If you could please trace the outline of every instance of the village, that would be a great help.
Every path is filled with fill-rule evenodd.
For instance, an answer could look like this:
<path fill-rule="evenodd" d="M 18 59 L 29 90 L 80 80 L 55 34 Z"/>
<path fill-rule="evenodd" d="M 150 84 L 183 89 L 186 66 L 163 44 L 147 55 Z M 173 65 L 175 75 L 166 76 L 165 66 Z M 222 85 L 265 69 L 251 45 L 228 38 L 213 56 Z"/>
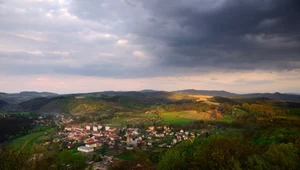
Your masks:
<path fill-rule="evenodd" d="M 63 149 L 72 149 L 87 155 L 87 156 L 96 154 L 100 156 L 102 161 L 100 162 L 89 161 L 90 164 L 93 165 L 94 169 L 106 169 L 115 160 L 114 155 L 121 154 L 126 151 L 129 151 L 137 149 L 141 149 L 145 151 L 151 151 L 155 152 L 158 150 L 171 147 L 182 141 L 196 138 L 205 137 L 209 134 L 209 129 L 202 129 L 196 132 L 183 129 L 176 131 L 166 125 L 149 126 L 145 128 L 129 127 L 114 127 L 108 124 L 90 123 L 87 122 L 75 124 L 69 124 L 73 121 L 62 117 L 61 122 L 64 126 L 57 134 L 54 142 L 60 142 L 65 144 Z M 102 152 L 105 148 L 106 152 Z"/>
<path fill-rule="evenodd" d="M 177 143 L 181 141 L 189 139 L 193 139 L 196 137 L 200 137 L 208 134 L 209 131 L 207 129 L 203 129 L 200 133 L 190 132 L 183 129 L 179 131 L 174 131 L 167 126 L 149 126 L 146 130 L 138 128 L 128 128 L 124 127 L 120 128 L 112 127 L 104 125 L 84 123 L 80 125 L 73 125 L 64 127 L 64 131 L 58 132 L 59 135 L 63 141 L 68 142 L 67 148 L 74 148 L 75 145 L 82 144 L 82 146 L 77 147 L 77 150 L 82 152 L 89 153 L 94 151 L 104 145 L 107 145 L 109 149 L 114 150 L 121 151 L 125 149 L 130 150 L 138 147 L 144 150 L 150 149 L 154 147 L 167 148 L 171 147 Z"/>

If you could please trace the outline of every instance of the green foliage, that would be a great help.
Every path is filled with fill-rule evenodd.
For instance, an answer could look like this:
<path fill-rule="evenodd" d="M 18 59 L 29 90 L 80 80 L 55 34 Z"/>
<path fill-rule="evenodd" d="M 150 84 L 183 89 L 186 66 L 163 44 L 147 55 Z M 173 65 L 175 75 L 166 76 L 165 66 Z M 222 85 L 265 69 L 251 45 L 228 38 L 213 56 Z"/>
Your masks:
<path fill-rule="evenodd" d="M 86 166 L 85 160 L 86 160 L 85 156 L 80 153 L 74 153 L 71 151 L 63 151 L 59 153 L 53 154 L 47 154 L 49 155 L 41 154 L 19 153 L 8 147 L 4 147 L 4 148 L 0 153 L 0 169 L 3 170 L 42 170 L 40 169 L 47 170 L 55 169 L 60 170 L 80 170 L 85 168 Z"/>
<path fill-rule="evenodd" d="M 137 169 L 150 170 L 154 170 L 155 168 L 154 164 L 150 161 L 148 153 L 142 150 L 133 150 L 132 153 L 134 154 L 133 159 L 132 159 L 125 161 L 121 161 L 117 163 L 113 164 L 114 165 L 110 168 L 113 170 L 120 170 Z"/>
<path fill-rule="evenodd" d="M 180 170 L 185 168 L 185 161 L 184 163 L 185 158 L 181 151 L 173 149 L 171 149 L 166 152 L 159 163 L 157 169 L 160 170 Z"/>
<path fill-rule="evenodd" d="M 100 154 L 104 155 L 108 152 L 109 148 L 109 145 L 107 143 L 103 143 L 103 145 L 102 145 L 100 150 Z"/>
<path fill-rule="evenodd" d="M 261 127 L 261 128 L 254 129 L 256 130 L 253 142 L 256 145 L 269 145 L 273 143 L 286 143 L 293 142 L 293 143 L 298 139 L 299 139 L 300 134 L 299 129 L 289 128 L 277 128 L 275 129 L 270 127 L 270 128 L 265 129 L 265 127 Z"/>
<path fill-rule="evenodd" d="M 125 160 L 130 161 L 128 160 L 133 160 L 135 155 L 135 153 L 133 151 L 127 150 L 122 153 L 114 156 L 114 157 Z"/>
<path fill-rule="evenodd" d="M 268 168 L 273 169 L 288 169 L 292 170 L 293 169 L 297 169 L 297 161 L 299 161 L 299 158 L 297 154 L 297 150 L 292 143 L 287 143 L 289 144 L 281 144 L 275 145 L 277 144 L 272 144 L 269 148 L 264 154 L 263 156 L 265 160 L 266 161 L 267 161 L 270 167 Z"/>
<path fill-rule="evenodd" d="M 246 166 L 254 170 L 264 170 L 268 169 L 268 165 L 266 161 L 259 155 L 255 155 L 257 154 L 249 156 L 246 162 Z"/>
<path fill-rule="evenodd" d="M 284 109 L 281 109 L 281 108 L 264 104 L 253 104 L 243 103 L 242 105 L 242 109 L 248 112 L 255 114 L 257 116 L 271 116 L 280 115 L 284 115 L 288 112 Z"/>
<path fill-rule="evenodd" d="M 32 121 L 33 120 L 29 119 L 28 115 L 23 115 L 20 114 L 16 115 L 11 115 L 11 116 L 7 118 L 5 117 L 1 117 L 1 114 L 0 117 L 0 143 L 8 139 L 11 139 L 27 134 L 30 128 L 31 130 L 32 126 Z"/>
<path fill-rule="evenodd" d="M 299 164 L 296 163 L 299 161 L 298 151 L 293 143 L 283 144 L 285 143 L 275 144 L 274 143 L 264 148 L 254 146 L 245 140 L 236 137 L 216 136 L 211 136 L 210 138 L 198 140 L 197 138 L 194 142 L 186 141 L 181 143 L 165 152 L 158 164 L 158 169 L 229 169 L 233 169 L 237 170 L 246 169 L 254 169 L 258 170 L 271 169 L 299 169 Z"/>
<path fill-rule="evenodd" d="M 80 153 L 74 153 L 71 151 L 63 150 L 65 151 L 60 152 L 56 158 L 53 165 L 54 168 L 60 170 L 71 169 L 73 170 L 82 169 L 86 167 L 85 159 L 86 161 L 86 159 L 84 155 Z"/>

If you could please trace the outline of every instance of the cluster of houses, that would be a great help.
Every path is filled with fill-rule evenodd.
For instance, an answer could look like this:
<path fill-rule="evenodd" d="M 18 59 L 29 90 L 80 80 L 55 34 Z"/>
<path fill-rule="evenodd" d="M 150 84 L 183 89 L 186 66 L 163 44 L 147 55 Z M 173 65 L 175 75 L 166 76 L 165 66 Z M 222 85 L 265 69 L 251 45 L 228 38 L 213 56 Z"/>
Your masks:
<path fill-rule="evenodd" d="M 84 143 L 84 145 L 77 148 L 78 151 L 89 153 L 87 152 L 93 152 L 95 148 L 99 148 L 100 147 L 105 143 L 110 147 L 108 148 L 114 148 L 115 144 L 115 141 L 120 139 L 120 138 L 117 132 L 117 129 L 112 127 L 99 125 L 95 124 L 87 124 L 84 126 L 78 125 L 66 126 L 64 129 L 65 132 L 63 133 L 66 137 L 66 138 L 69 142 L 67 146 L 68 148 L 72 148 L 75 144 L 80 143 Z"/>
<path fill-rule="evenodd" d="M 140 147 L 146 150 L 155 146 L 156 147 L 167 148 L 171 147 L 177 143 L 184 140 L 190 139 L 194 139 L 195 137 L 199 137 L 207 135 L 210 131 L 207 129 L 203 129 L 197 133 L 193 132 L 185 131 L 182 129 L 179 131 L 174 131 L 167 126 L 150 126 L 145 132 L 141 132 L 141 130 L 137 128 L 127 128 L 124 137 L 126 137 L 126 141 L 122 141 L 120 142 L 126 143 L 126 149 L 129 150 L 133 149 L 136 147 Z M 164 138 L 172 139 L 167 142 L 165 142 Z"/>
<path fill-rule="evenodd" d="M 210 132 L 206 129 L 196 132 L 192 132 L 186 131 L 182 129 L 178 131 L 174 131 L 167 126 L 151 126 L 146 129 L 141 130 L 140 128 L 119 128 L 111 127 L 107 125 L 91 124 L 83 123 L 85 124 L 65 126 L 64 132 L 60 132 L 60 135 L 64 136 L 64 141 L 68 142 L 67 147 L 72 148 L 77 145 L 77 150 L 83 152 L 88 153 L 92 152 L 96 149 L 99 149 L 105 143 L 109 149 L 118 149 L 122 150 L 124 149 L 131 150 L 137 147 L 141 148 L 145 150 L 155 147 L 167 148 L 172 146 L 181 141 L 189 139 L 193 139 L 202 135 L 206 135 Z M 78 144 L 83 144 L 79 147 Z"/>

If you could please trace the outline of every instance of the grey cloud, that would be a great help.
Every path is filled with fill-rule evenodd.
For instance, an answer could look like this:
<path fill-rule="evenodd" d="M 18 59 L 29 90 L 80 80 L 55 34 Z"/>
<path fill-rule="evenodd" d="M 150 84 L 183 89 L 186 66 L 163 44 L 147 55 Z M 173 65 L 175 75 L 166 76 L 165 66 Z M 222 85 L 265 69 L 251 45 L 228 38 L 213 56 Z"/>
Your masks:
<path fill-rule="evenodd" d="M 21 73 L 33 74 L 37 70 L 42 73 L 53 73 L 100 76 L 121 77 L 183 76 L 187 74 L 198 74 L 215 71 L 231 71 L 260 69 L 267 70 L 286 70 L 299 68 L 300 58 L 300 2 L 296 0 L 199 0 L 146 0 L 142 1 L 134 0 L 126 0 L 104 1 L 97 0 L 81 1 L 74 0 L 66 4 L 59 4 L 47 1 L 30 3 L 14 1 L 0 1 L 0 27 L 1 43 L 9 47 L 0 46 L 0 59 L 3 72 L 16 74 Z M 134 50 L 142 51 L 151 59 L 139 62 L 131 56 Z M 42 51 L 43 56 L 37 60 L 33 54 L 24 51 Z M 127 46 L 117 46 L 116 42 L 120 39 L 129 40 Z M 97 58 L 97 54 L 112 53 L 114 57 Z M 68 13 L 79 19 L 67 19 L 71 16 L 61 16 L 66 8 Z M 33 37 L 31 40 L 25 38 L 13 36 L 15 33 Z M 8 48 L 22 51 L 15 53 L 3 53 Z M 59 54 L 54 52 L 68 52 L 67 57 Z M 34 37 L 44 39 L 46 41 L 35 41 Z M 45 16 L 49 12 L 53 15 L 52 19 Z M 135 66 L 145 62 L 147 66 Z M 27 62 L 18 62 L 25 59 Z"/>
<path fill-rule="evenodd" d="M 163 65 L 170 65 L 186 67 L 190 66 L 194 67 L 197 66 L 214 65 L 217 67 L 231 67 L 241 69 L 267 69 L 272 62 L 272 69 L 284 69 L 280 67 L 294 68 L 292 64 L 287 64 L 291 61 L 300 61 L 299 55 L 300 39 L 299 35 L 300 19 L 300 2 L 295 0 L 289 1 L 281 1 L 277 0 L 269 1 L 244 1 L 227 1 L 214 9 L 204 11 L 199 8 L 200 4 L 188 4 L 192 1 L 177 1 L 170 6 L 159 1 L 144 1 L 144 7 L 153 13 L 154 17 L 174 22 L 183 28 L 181 34 L 176 34 L 179 32 L 172 32 L 177 36 L 164 37 L 170 51 L 165 57 L 163 61 Z M 291 40 L 297 44 L 293 47 L 278 46 L 274 48 L 265 48 L 263 44 L 273 43 L 271 39 L 267 39 L 268 36 L 273 36 L 275 40 L 283 36 L 287 38 L 281 44 Z M 266 35 L 264 42 L 247 41 L 244 37 L 252 33 L 255 36 Z M 277 19 L 271 27 L 259 27 L 260 23 L 268 19 L 273 19 Z M 149 34 L 151 36 L 155 30 Z M 185 29 L 190 31 L 184 31 Z M 147 34 L 147 32 L 142 33 Z"/>

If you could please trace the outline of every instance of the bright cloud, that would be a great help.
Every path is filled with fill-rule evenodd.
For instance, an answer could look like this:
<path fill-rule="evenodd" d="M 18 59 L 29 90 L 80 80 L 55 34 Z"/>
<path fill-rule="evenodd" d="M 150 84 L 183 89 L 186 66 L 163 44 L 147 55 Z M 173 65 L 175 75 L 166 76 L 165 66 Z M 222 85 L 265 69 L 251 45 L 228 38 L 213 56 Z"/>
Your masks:
<path fill-rule="evenodd" d="M 145 57 L 145 56 L 144 52 L 140 51 L 133 51 L 133 55 L 139 57 Z"/>
<path fill-rule="evenodd" d="M 117 44 L 122 45 L 124 45 L 128 43 L 128 41 L 123 39 L 121 39 L 117 41 Z"/>

